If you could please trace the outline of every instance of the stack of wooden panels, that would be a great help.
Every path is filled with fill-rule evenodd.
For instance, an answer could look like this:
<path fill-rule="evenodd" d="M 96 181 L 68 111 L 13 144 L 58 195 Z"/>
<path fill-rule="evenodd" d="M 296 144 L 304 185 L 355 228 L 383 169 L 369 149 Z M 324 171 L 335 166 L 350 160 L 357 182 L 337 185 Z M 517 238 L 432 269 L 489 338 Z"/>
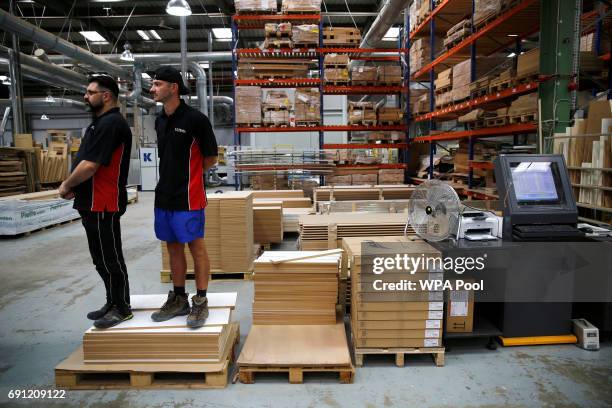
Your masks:
<path fill-rule="evenodd" d="M 283 212 L 282 205 L 280 202 L 278 205 L 268 206 L 256 206 L 253 210 L 253 222 L 254 242 L 260 244 L 281 243 L 283 239 Z"/>
<path fill-rule="evenodd" d="M 226 354 L 227 348 L 232 346 L 233 342 L 230 338 L 231 330 L 231 312 L 236 302 L 236 293 L 211 293 L 208 295 L 210 312 L 204 327 L 193 329 L 187 328 L 185 316 L 181 316 L 159 323 L 151 321 L 150 314 L 165 302 L 166 295 L 142 295 L 131 296 L 134 318 L 109 329 L 102 330 L 92 327 L 85 332 L 83 339 L 84 363 L 175 363 L 179 364 L 202 363 L 216 363 L 221 361 Z"/>
<path fill-rule="evenodd" d="M 38 148 L 0 148 L 0 197 L 32 192 L 36 191 L 39 181 L 37 153 L 41 150 Z"/>
<path fill-rule="evenodd" d="M 205 241 L 211 264 L 211 273 L 243 273 L 252 271 L 253 263 L 253 202 L 252 191 L 234 191 L 220 194 L 211 194 L 207 196 L 208 204 L 206 209 L 205 232 Z M 166 244 L 162 241 L 162 277 L 169 276 L 170 272 L 169 258 L 167 252 Z M 189 249 L 185 246 L 188 272 L 193 273 L 193 261 Z"/>
<path fill-rule="evenodd" d="M 263 59 L 241 58 L 241 61 L 238 65 L 238 73 L 239 79 L 262 79 L 281 78 L 306 78 L 308 73 L 308 68 L 311 63 L 309 60 L 297 59 Z"/>
<path fill-rule="evenodd" d="M 336 324 L 336 307 L 338 288 L 338 275 L 340 259 L 340 254 L 335 254 L 320 256 L 318 251 L 266 251 L 255 262 L 254 285 L 253 324 L 285 324 L 289 325 L 302 324 L 316 325 L 321 324 Z M 292 260 L 289 259 L 307 257 L 311 258 Z"/>
<path fill-rule="evenodd" d="M 365 186 L 361 187 L 355 186 L 346 186 L 322 187 L 315 189 L 314 196 L 315 207 L 318 201 L 344 201 L 367 200 L 402 199 L 409 199 L 415 187 L 407 185 L 377 185 L 375 186 Z"/>
<path fill-rule="evenodd" d="M 354 201 L 318 201 L 318 212 L 322 214 L 342 212 L 362 212 L 385 213 L 391 213 L 406 212 L 409 204 L 409 200 L 358 200 Z"/>
<path fill-rule="evenodd" d="M 305 215 L 300 217 L 300 236 L 298 244 L 301 250 L 309 250 L 332 249 L 339 248 L 342 238 L 365 236 L 403 236 L 405 227 L 408 219 L 406 214 L 400 213 L 379 214 L 358 212 Z M 411 226 L 408 226 L 407 233 L 411 235 L 415 234 Z"/>
<path fill-rule="evenodd" d="M 303 215 L 309 214 L 314 211 L 310 208 L 283 208 L 283 232 L 299 232 L 299 217 Z"/>
<path fill-rule="evenodd" d="M 272 198 L 303 198 L 304 194 L 303 190 L 259 190 L 255 191 L 251 191 L 254 199 Z"/>
<path fill-rule="evenodd" d="M 387 251 L 383 256 L 395 256 L 398 252 L 410 256 L 439 258 L 441 253 L 425 242 L 418 240 L 413 241 L 403 238 L 393 244 L 394 239 L 371 237 L 361 239 L 349 239 L 342 242 L 350 268 L 351 290 L 351 329 L 357 364 L 362 366 L 363 354 L 374 354 L 385 349 L 389 354 L 407 352 L 406 348 L 416 348 L 421 351 L 435 353 L 443 351 L 441 347 L 443 312 L 443 291 L 425 291 L 420 289 L 413 291 L 376 291 L 373 282 L 377 279 L 387 283 L 398 283 L 404 280 L 416 282 L 417 287 L 420 287 L 419 281 L 443 280 L 443 272 L 421 268 L 415 274 L 402 270 L 385 270 L 383 274 L 377 275 L 372 274 L 371 258 L 362 253 L 362 245 L 364 241 L 374 241 L 376 246 L 369 255 L 377 254 Z M 381 242 L 390 243 L 386 249 Z"/>
<path fill-rule="evenodd" d="M 270 198 L 256 198 L 254 201 L 254 205 L 267 205 L 271 203 L 281 202 L 283 208 L 312 208 L 312 203 L 310 198 L 304 197 L 275 197 Z"/>

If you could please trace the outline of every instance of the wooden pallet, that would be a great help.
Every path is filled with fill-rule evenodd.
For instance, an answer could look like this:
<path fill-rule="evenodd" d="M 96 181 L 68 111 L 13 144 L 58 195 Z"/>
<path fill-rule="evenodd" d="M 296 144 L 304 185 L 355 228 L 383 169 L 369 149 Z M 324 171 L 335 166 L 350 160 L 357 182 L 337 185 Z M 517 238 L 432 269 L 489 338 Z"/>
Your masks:
<path fill-rule="evenodd" d="M 75 219 L 71 220 L 64 221 L 46 226 L 30 231 L 28 231 L 13 235 L 0 236 L 0 239 L 12 239 L 26 237 L 32 234 L 62 226 L 76 222 L 80 220 L 80 217 Z"/>
<path fill-rule="evenodd" d="M 236 127 L 253 127 L 257 128 L 258 127 L 262 127 L 261 121 L 260 123 L 237 123 Z"/>
<path fill-rule="evenodd" d="M 374 126 L 376 125 L 376 121 L 374 120 L 361 120 L 359 121 L 355 121 L 348 124 L 351 126 Z"/>
<path fill-rule="evenodd" d="M 127 364 L 116 365 L 102 364 L 85 364 L 82 346 L 55 368 L 55 384 L 57 388 L 75 390 L 131 389 L 208 389 L 223 388 L 227 387 L 229 369 L 235 358 L 235 350 L 240 338 L 238 325 L 232 323 L 230 337 L 232 344 L 228 349 L 226 357 L 221 363 L 195 364 L 189 364 L 189 366 L 199 366 L 199 370 L 181 371 L 180 364 L 172 363 L 146 364 Z M 118 368 L 108 369 L 113 366 Z"/>
<path fill-rule="evenodd" d="M 332 39 L 328 39 L 324 38 L 323 41 L 324 46 L 331 46 L 341 48 L 354 48 L 359 46 L 361 41 L 361 39 L 360 38 L 350 39 L 347 38 L 340 41 Z"/>
<path fill-rule="evenodd" d="M 380 81 L 380 79 L 377 83 L 378 86 L 401 86 L 402 84 L 402 80 L 400 79 L 396 80 L 388 81 Z"/>
<path fill-rule="evenodd" d="M 355 360 L 355 365 L 362 368 L 365 355 L 383 354 L 395 356 L 395 364 L 399 367 L 403 367 L 405 363 L 405 355 L 418 354 L 429 354 L 432 356 L 437 367 L 443 367 L 445 362 L 444 359 L 445 351 L 444 347 L 433 347 L 429 348 L 384 348 L 380 349 L 372 348 L 354 348 Z"/>
<path fill-rule="evenodd" d="M 303 377 L 305 372 L 327 372 L 338 373 L 340 383 L 345 384 L 350 384 L 354 382 L 355 369 L 351 366 L 346 366 L 342 367 L 338 366 L 293 366 L 289 367 L 285 366 L 240 366 L 238 369 L 238 377 L 241 383 L 246 384 L 251 384 L 255 383 L 255 373 L 284 372 L 288 373 L 289 384 L 303 384 Z"/>
<path fill-rule="evenodd" d="M 252 280 L 253 276 L 252 272 L 240 272 L 232 273 L 216 271 L 212 271 L 209 275 L 209 280 Z M 172 283 L 171 273 L 169 270 L 160 270 L 160 283 Z M 195 275 L 193 270 L 188 270 L 185 279 L 188 280 L 195 280 Z"/>
<path fill-rule="evenodd" d="M 451 91 L 452 89 L 452 84 L 447 85 L 442 87 L 439 87 L 434 90 L 435 92 L 435 94 L 439 94 Z"/>
<path fill-rule="evenodd" d="M 273 127 L 284 128 L 289 127 L 289 122 L 269 122 L 263 121 L 264 127 Z"/>
<path fill-rule="evenodd" d="M 295 43 L 294 41 L 294 48 L 302 48 L 311 49 L 311 48 L 315 49 L 319 47 L 319 44 L 317 43 Z"/>
<path fill-rule="evenodd" d="M 491 81 L 489 85 L 489 93 L 494 94 L 492 93 L 500 92 L 504 90 L 512 87 L 515 81 L 511 78 L 507 78 L 509 79 L 495 81 Z"/>
<path fill-rule="evenodd" d="M 487 119 L 485 119 L 485 126 L 488 127 L 504 126 L 508 123 L 508 119 L 507 115 L 502 117 L 498 117 Z"/>
<path fill-rule="evenodd" d="M 348 65 L 347 64 L 339 63 L 324 63 L 324 68 L 335 69 L 348 69 Z"/>
<path fill-rule="evenodd" d="M 514 115 L 509 117 L 509 123 L 511 124 L 524 123 L 529 123 L 536 122 L 538 118 L 538 116 L 536 112 L 531 112 L 533 113 L 526 113 L 518 115 Z"/>
<path fill-rule="evenodd" d="M 485 87 L 484 87 L 471 91 L 470 96 L 471 99 L 476 99 L 476 98 L 484 96 L 488 94 L 489 87 L 487 86 Z"/>
<path fill-rule="evenodd" d="M 378 120 L 378 125 L 385 126 L 390 126 L 401 125 L 405 123 L 402 121 L 398 121 L 382 120 Z M 381 140 L 380 138 L 379 140 Z"/>
<path fill-rule="evenodd" d="M 518 84 L 524 84 L 538 81 L 539 77 L 539 73 L 530 73 L 532 74 L 521 75 L 523 76 L 514 78 L 515 83 Z"/>
<path fill-rule="evenodd" d="M 351 83 L 352 85 L 357 86 L 375 86 L 377 85 L 377 81 L 375 80 L 352 80 Z"/>
<path fill-rule="evenodd" d="M 269 111 L 285 111 L 289 110 L 289 107 L 287 106 L 270 105 L 265 103 L 262 105 L 262 109 L 264 112 Z"/>
<path fill-rule="evenodd" d="M 305 15 L 316 14 L 320 14 L 320 10 L 306 9 L 301 9 L 303 10 L 298 9 L 294 9 L 290 10 L 285 9 L 281 12 L 284 14 L 291 14 L 302 15 L 307 14 Z"/>
<path fill-rule="evenodd" d="M 473 130 L 478 129 L 485 127 L 485 120 L 479 120 L 477 121 L 469 122 L 465 123 L 467 126 L 469 130 Z"/>
<path fill-rule="evenodd" d="M 348 86 L 350 81 L 348 80 L 325 80 L 325 84 L 327 85 L 338 86 Z"/>
<path fill-rule="evenodd" d="M 247 9 L 243 9 L 239 10 L 236 10 L 236 14 L 243 15 L 261 15 L 266 14 L 264 15 L 275 14 L 277 10 L 269 10 L 253 9 L 255 10 Z"/>

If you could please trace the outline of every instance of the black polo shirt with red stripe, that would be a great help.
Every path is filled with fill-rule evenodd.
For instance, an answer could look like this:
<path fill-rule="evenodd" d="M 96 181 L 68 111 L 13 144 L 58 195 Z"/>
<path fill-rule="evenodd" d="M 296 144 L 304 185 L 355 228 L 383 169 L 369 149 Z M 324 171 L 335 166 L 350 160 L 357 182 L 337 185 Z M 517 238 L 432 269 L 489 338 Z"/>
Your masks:
<path fill-rule="evenodd" d="M 87 128 L 72 166 L 73 171 L 81 161 L 86 160 L 100 164 L 97 171 L 92 177 L 73 188 L 75 193 L 74 208 L 80 210 L 98 212 L 124 212 L 127 204 L 127 194 L 126 187 L 129 170 L 129 166 L 132 138 L 130 127 L 118 108 L 113 108 L 96 118 Z"/>
<path fill-rule="evenodd" d="M 159 180 L 155 190 L 155 207 L 166 210 L 181 211 L 199 210 L 205 208 L 207 204 L 203 166 L 205 157 L 218 156 L 217 144 L 213 130 L 209 120 L 206 115 L 191 107 L 181 100 L 180 104 L 172 115 L 167 115 L 163 109 L 156 119 L 155 126 L 157 134 L 159 165 Z"/>

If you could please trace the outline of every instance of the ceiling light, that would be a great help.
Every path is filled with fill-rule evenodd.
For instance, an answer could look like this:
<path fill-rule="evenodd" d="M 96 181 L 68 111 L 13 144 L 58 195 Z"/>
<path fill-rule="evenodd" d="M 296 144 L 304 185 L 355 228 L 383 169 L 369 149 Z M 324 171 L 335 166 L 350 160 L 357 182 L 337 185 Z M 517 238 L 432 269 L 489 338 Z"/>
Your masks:
<path fill-rule="evenodd" d="M 507 58 L 511 58 L 516 56 L 517 55 L 513 52 L 509 54 L 508 53 Z"/>
<path fill-rule="evenodd" d="M 161 36 L 155 31 L 157 30 L 151 29 L 153 30 L 148 30 L 149 35 L 154 39 L 160 41 L 162 40 Z"/>
<path fill-rule="evenodd" d="M 88 40 L 92 42 L 99 43 L 107 43 L 109 42 L 96 31 L 80 31 L 80 34 Z"/>
<path fill-rule="evenodd" d="M 149 35 L 142 30 L 137 30 L 138 35 L 144 40 L 147 41 L 151 40 L 150 39 Z"/>
<path fill-rule="evenodd" d="M 212 28 L 212 31 L 215 38 L 220 41 L 231 41 L 232 37 L 232 33 L 230 28 Z"/>
<path fill-rule="evenodd" d="M 53 103 L 55 102 L 55 98 L 49 93 L 45 99 L 45 101 L 49 103 Z"/>
<path fill-rule="evenodd" d="M 132 62 L 134 61 L 134 57 L 131 51 L 131 46 L 127 41 L 124 45 L 124 50 L 120 56 L 120 60 L 125 61 Z"/>
<path fill-rule="evenodd" d="M 191 8 L 190 7 L 186 0 L 170 0 L 167 5 L 166 12 L 171 15 L 180 16 L 188 16 L 192 14 Z"/>
<path fill-rule="evenodd" d="M 42 120 L 43 120 L 47 121 L 51 119 L 45 114 L 41 114 L 43 115 L 39 118 Z"/>
<path fill-rule="evenodd" d="M 518 34 L 509 34 L 506 36 L 511 37 L 518 37 Z"/>
<path fill-rule="evenodd" d="M 399 31 L 400 31 L 399 27 L 390 27 L 387 32 L 384 36 L 382 40 L 385 41 L 397 41 L 397 40 L 399 36 Z"/>

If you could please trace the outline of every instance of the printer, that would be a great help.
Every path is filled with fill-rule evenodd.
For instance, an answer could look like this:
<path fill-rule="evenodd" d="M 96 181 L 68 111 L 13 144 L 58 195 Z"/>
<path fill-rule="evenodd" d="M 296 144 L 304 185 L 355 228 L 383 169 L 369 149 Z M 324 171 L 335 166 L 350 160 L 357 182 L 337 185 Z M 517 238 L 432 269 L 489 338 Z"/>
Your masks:
<path fill-rule="evenodd" d="M 501 238 L 503 217 L 497 216 L 490 212 L 479 211 L 465 208 L 460 217 L 457 239 L 464 239 L 474 241 L 494 240 Z"/>

